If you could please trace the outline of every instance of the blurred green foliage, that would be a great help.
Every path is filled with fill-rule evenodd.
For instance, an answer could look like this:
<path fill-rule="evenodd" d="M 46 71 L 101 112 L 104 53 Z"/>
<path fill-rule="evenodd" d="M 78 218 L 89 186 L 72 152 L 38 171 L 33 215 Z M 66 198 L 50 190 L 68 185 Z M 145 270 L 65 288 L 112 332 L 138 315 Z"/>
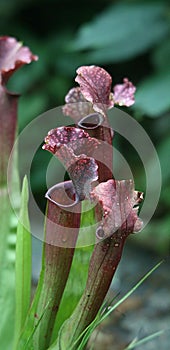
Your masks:
<path fill-rule="evenodd" d="M 39 61 L 29 66 L 23 67 L 10 82 L 9 89 L 21 93 L 19 112 L 19 125 L 20 131 L 34 118 L 44 111 L 64 103 L 64 96 L 74 84 L 75 71 L 78 66 L 94 64 L 103 66 L 113 77 L 113 84 L 117 83 L 127 76 L 137 86 L 136 103 L 128 112 L 137 118 L 152 140 L 158 152 L 163 174 L 163 184 L 160 202 L 153 220 L 153 224 L 146 229 L 154 234 L 153 247 L 162 247 L 161 233 L 164 227 L 164 235 L 169 243 L 169 223 L 168 216 L 170 208 L 170 183 L 168 182 L 170 173 L 169 160 L 170 143 L 169 138 L 170 102 L 170 6 L 169 1 L 144 1 L 132 0 L 122 1 L 105 0 L 91 1 L 47 0 L 35 1 L 31 0 L 0 0 L 0 34 L 14 36 L 29 46 L 34 53 L 39 55 Z M 36 167 L 32 179 L 32 185 L 36 198 L 41 201 L 45 187 L 44 176 L 47 164 L 43 160 L 43 153 L 39 150 L 41 166 Z M 145 180 L 140 174 L 140 168 L 141 164 L 134 152 L 130 149 L 127 157 L 137 178 L 137 186 L 143 190 Z M 124 145 L 123 140 L 117 140 L 116 145 L 123 153 Z M 168 250 L 167 242 L 164 246 L 164 251 Z"/>

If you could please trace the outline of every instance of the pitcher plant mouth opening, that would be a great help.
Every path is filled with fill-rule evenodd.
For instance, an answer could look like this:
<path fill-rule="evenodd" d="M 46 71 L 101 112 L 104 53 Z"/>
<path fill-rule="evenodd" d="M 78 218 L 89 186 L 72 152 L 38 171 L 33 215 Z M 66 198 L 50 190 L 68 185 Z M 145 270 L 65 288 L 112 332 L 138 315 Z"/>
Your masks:
<path fill-rule="evenodd" d="M 81 128 L 89 130 L 95 129 L 97 128 L 102 124 L 103 120 L 103 116 L 99 113 L 92 113 L 84 117 L 78 122 L 78 126 Z"/>
<path fill-rule="evenodd" d="M 52 245 L 60 247 L 69 248 L 75 248 L 76 243 L 79 231 L 80 224 L 81 210 L 81 204 L 75 190 L 71 180 L 64 182 L 62 182 L 52 187 L 47 191 L 46 196 L 47 200 L 46 223 L 46 229 L 45 242 Z"/>
<path fill-rule="evenodd" d="M 73 185 L 72 180 L 68 180 L 57 184 L 48 189 L 48 190 L 45 195 L 45 198 L 55 204 L 62 208 L 68 208 L 68 209 L 73 207 L 79 202 L 79 198 L 77 194 Z"/>

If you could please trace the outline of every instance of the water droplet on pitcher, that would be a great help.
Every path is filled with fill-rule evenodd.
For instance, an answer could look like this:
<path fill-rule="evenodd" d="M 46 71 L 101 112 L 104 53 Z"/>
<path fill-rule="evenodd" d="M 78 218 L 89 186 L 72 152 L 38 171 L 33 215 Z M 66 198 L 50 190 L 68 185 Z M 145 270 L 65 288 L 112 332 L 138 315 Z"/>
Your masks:
<path fill-rule="evenodd" d="M 62 241 L 64 244 L 67 240 L 67 237 L 62 237 Z"/>
<path fill-rule="evenodd" d="M 100 226 L 99 226 L 96 231 L 96 237 L 99 239 L 103 239 L 105 237 L 105 233 L 102 227 Z"/>

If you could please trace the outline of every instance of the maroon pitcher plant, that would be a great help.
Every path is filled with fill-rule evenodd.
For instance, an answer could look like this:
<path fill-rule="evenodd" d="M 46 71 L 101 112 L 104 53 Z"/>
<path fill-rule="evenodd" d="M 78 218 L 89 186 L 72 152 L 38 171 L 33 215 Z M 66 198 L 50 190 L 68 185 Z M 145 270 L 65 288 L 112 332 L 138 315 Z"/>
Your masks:
<path fill-rule="evenodd" d="M 20 196 L 18 175 L 16 162 L 17 156 L 17 152 L 13 155 L 8 173 L 9 177 L 7 186 L 7 171 L 9 159 L 15 141 L 15 137 L 17 133 L 17 111 L 19 95 L 13 92 L 10 92 L 7 88 L 8 81 L 15 71 L 25 64 L 28 64 L 38 59 L 38 57 L 32 54 L 29 48 L 24 46 L 14 38 L 5 36 L 0 37 L 0 243 L 0 286 L 0 312 L 2 316 L 1 321 L 0 342 L 2 348 L 11 348 L 13 340 L 15 325 L 15 276 L 14 272 L 15 266 L 15 256 L 14 243 L 10 245 L 11 239 L 16 242 L 16 230 L 17 220 L 14 211 L 18 213 L 19 209 Z M 10 185 L 10 192 L 15 201 L 15 205 L 12 209 L 8 193 L 9 187 Z M 9 258 L 13 252 L 13 259 Z"/>
<path fill-rule="evenodd" d="M 50 268 L 53 275 L 58 273 L 56 265 L 61 266 L 60 279 L 64 288 L 69 271 L 76 243 L 80 221 L 81 202 L 87 200 L 93 204 L 97 226 L 96 233 L 96 241 L 90 261 L 88 275 L 85 289 L 72 315 L 64 324 L 60 331 L 55 349 L 69 350 L 67 349 L 77 350 L 78 342 L 74 345 L 76 341 L 85 329 L 95 318 L 104 300 L 121 257 L 126 238 L 132 233 L 137 232 L 141 229 L 142 223 L 138 216 L 139 204 L 142 200 L 142 193 L 135 190 L 133 180 L 118 180 L 114 179 L 112 145 L 114 133 L 110 126 L 107 111 L 117 105 L 130 107 L 134 102 L 135 87 L 126 77 L 122 84 L 117 85 L 112 89 L 112 78 L 104 69 L 94 66 L 78 67 L 76 81 L 80 86 L 71 89 L 66 96 L 66 103 L 63 109 L 63 113 L 73 118 L 76 127 L 61 127 L 51 130 L 46 137 L 43 148 L 51 152 L 62 162 L 70 177 L 70 181 L 59 184 L 50 189 L 47 194 L 48 203 L 47 210 L 45 254 L 46 258 L 46 270 Z M 56 296 L 56 303 L 51 307 L 57 312 L 60 297 Z M 49 288 L 46 294 L 50 293 L 51 279 L 47 284 Z M 50 313 L 49 322 L 53 322 L 53 317 Z M 51 277 L 47 270 L 46 279 Z M 57 293 L 57 284 L 53 286 Z M 44 301 L 40 301 L 43 306 Z"/>
<path fill-rule="evenodd" d="M 14 38 L 10 37 L 0 37 L 0 152 L 1 156 L 0 161 L 0 184 L 6 183 L 7 170 L 7 166 L 9 159 L 10 154 L 13 146 L 16 133 L 17 121 L 17 111 L 18 99 L 19 95 L 15 93 L 11 92 L 7 90 L 6 85 L 9 79 L 14 72 L 19 68 L 25 64 L 28 64 L 38 59 L 38 57 L 32 54 L 29 48 L 24 46 Z"/>

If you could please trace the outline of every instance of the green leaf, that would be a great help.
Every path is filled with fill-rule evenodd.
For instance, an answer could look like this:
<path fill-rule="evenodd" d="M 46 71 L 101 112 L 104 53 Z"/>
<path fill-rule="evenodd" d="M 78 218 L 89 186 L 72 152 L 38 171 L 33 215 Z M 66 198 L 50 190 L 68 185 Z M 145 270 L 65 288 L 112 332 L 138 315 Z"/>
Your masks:
<path fill-rule="evenodd" d="M 1 236 L 0 253 L 0 313 L 1 317 L 0 328 L 0 342 L 2 349 L 10 350 L 12 347 L 14 331 L 13 332 L 14 327 L 15 317 L 14 318 L 15 312 L 15 254 L 15 228 L 17 219 L 13 215 L 12 209 L 11 209 L 8 197 L 7 188 L 0 188 L 0 232 Z"/>
<path fill-rule="evenodd" d="M 144 80 L 141 84 L 137 87 L 136 100 L 135 104 L 133 108 L 134 108 L 141 111 L 142 113 L 147 115 L 153 118 L 159 117 L 162 113 L 166 112 L 170 107 L 170 99 L 169 95 L 170 87 L 170 69 L 165 69 L 165 70 L 157 73 Z"/>
<path fill-rule="evenodd" d="M 16 253 L 16 276 L 15 280 L 16 286 L 16 310 L 15 331 L 15 344 L 16 344 L 20 335 L 22 329 L 24 325 L 30 304 L 31 288 L 31 237 L 29 220 L 28 215 L 28 187 L 27 178 L 25 177 L 23 181 L 23 185 L 21 197 L 21 206 L 18 225 L 17 230 Z"/>
<path fill-rule="evenodd" d="M 168 30 L 168 22 L 166 22 L 164 16 L 165 8 L 165 4 L 141 4 L 132 4 L 120 4 L 111 6 L 89 23 L 81 27 L 76 38 L 71 47 L 74 50 L 80 50 L 91 49 L 90 54 L 86 53 L 86 57 L 88 61 L 92 61 L 96 63 L 106 63 L 124 60 L 137 55 L 145 51 L 160 41 L 164 37 Z"/>
<path fill-rule="evenodd" d="M 16 233 L 18 220 L 17 216 L 19 210 L 20 200 L 19 179 L 17 167 L 18 162 L 17 155 L 17 150 L 16 148 L 12 158 L 11 166 L 10 181 L 6 184 L 4 186 L 0 186 L 0 237 L 1 241 L 0 248 L 0 313 L 1 317 L 0 328 L 0 342 L 2 349 L 8 350 L 12 349 L 14 333 L 15 315 L 15 259 L 16 237 Z M 12 199 L 12 207 L 10 201 Z M 10 194 L 10 200 L 9 197 L 9 192 Z"/>

